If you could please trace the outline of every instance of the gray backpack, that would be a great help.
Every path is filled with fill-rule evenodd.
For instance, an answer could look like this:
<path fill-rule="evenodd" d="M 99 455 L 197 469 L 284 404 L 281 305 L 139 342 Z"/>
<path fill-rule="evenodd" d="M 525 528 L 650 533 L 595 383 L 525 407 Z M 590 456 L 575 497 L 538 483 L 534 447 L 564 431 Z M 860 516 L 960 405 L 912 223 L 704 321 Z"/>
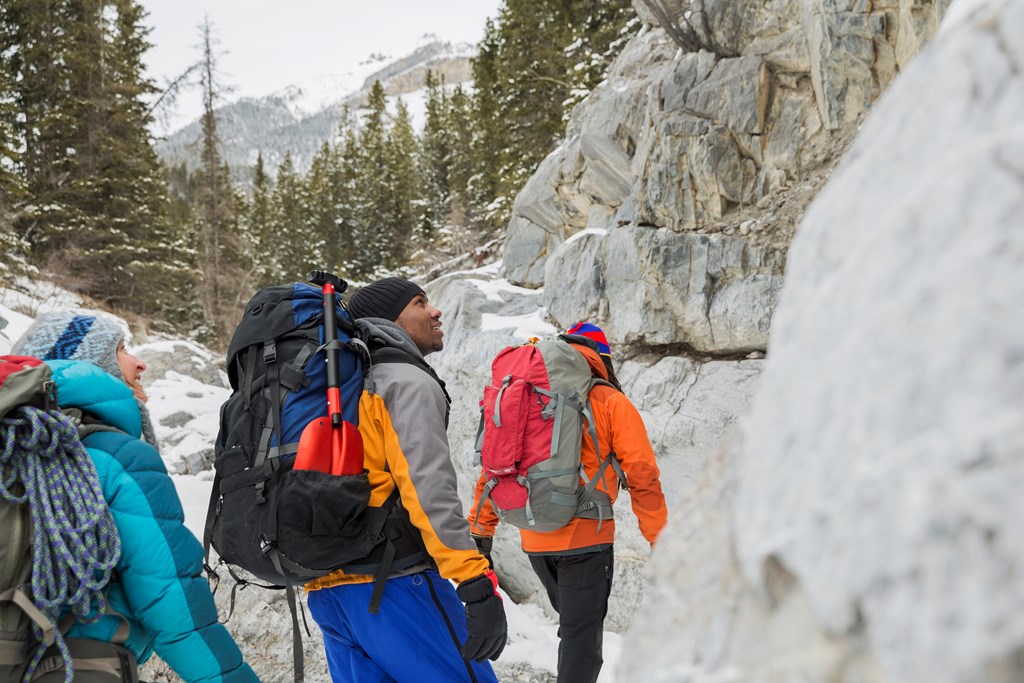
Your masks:
<path fill-rule="evenodd" d="M 487 481 L 478 510 L 489 500 L 501 520 L 518 527 L 538 531 L 550 531 L 563 527 L 574 517 L 605 520 L 613 515 L 610 497 L 595 487 L 610 465 L 625 489 L 626 478 L 612 452 L 602 457 L 589 400 L 590 391 L 597 384 L 611 385 L 604 380 L 593 376 L 588 362 L 569 342 L 591 344 L 585 337 L 558 335 L 501 350 L 492 362 L 492 383 L 484 389 L 480 430 L 477 439 L 477 452 Z M 601 463 L 593 477 L 588 478 L 580 462 L 584 433 L 593 443 Z"/>

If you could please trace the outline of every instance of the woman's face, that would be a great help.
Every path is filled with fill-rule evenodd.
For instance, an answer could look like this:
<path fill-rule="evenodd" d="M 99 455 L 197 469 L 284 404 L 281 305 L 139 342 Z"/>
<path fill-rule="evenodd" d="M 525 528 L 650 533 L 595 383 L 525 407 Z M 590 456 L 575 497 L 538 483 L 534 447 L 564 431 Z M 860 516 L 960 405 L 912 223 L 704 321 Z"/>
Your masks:
<path fill-rule="evenodd" d="M 142 360 L 128 352 L 123 341 L 118 345 L 117 356 L 119 366 L 127 383 L 132 386 L 141 386 L 141 375 L 145 371 L 147 366 Z"/>

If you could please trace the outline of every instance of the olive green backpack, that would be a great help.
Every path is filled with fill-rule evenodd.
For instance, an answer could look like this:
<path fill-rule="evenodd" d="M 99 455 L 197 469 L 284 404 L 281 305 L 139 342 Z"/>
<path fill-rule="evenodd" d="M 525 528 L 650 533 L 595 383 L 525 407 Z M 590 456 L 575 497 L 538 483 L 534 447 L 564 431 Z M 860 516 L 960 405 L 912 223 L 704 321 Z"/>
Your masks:
<path fill-rule="evenodd" d="M 76 620 L 89 621 L 105 610 L 107 585 L 120 556 L 120 543 L 113 520 L 102 494 L 96 471 L 80 439 L 76 426 L 59 412 L 49 366 L 34 357 L 0 356 L 0 540 L 0 662 L 0 683 L 32 680 L 45 672 L 58 672 L 69 683 L 75 676 L 75 663 L 83 670 L 98 668 L 97 660 L 91 656 L 81 659 L 77 642 L 70 648 L 63 636 Z M 97 551 L 94 558 L 76 557 L 72 549 L 82 547 Z M 94 578 L 85 590 L 80 588 L 79 576 Z M 40 569 L 33 575 L 34 563 Z"/>

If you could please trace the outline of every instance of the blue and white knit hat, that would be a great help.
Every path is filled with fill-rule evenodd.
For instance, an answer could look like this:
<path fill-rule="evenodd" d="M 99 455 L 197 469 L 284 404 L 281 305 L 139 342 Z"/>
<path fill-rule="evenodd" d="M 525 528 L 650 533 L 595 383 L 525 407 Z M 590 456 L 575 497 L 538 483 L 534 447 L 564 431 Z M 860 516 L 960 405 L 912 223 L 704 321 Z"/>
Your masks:
<path fill-rule="evenodd" d="M 127 326 L 115 318 L 97 311 L 55 311 L 41 315 L 12 346 L 10 354 L 34 356 L 43 360 L 79 360 L 94 364 L 123 382 L 127 382 L 120 368 L 117 353 L 119 345 L 126 338 Z M 143 402 L 138 401 L 143 424 L 143 435 L 146 441 L 155 446 L 157 442 L 149 414 Z"/>
<path fill-rule="evenodd" d="M 43 360 L 80 360 L 92 363 L 125 382 L 117 357 L 118 346 L 126 335 L 126 328 L 121 326 L 116 320 L 101 313 L 95 312 L 55 311 L 40 316 L 14 344 L 11 350 L 11 354 L 35 356 Z"/>

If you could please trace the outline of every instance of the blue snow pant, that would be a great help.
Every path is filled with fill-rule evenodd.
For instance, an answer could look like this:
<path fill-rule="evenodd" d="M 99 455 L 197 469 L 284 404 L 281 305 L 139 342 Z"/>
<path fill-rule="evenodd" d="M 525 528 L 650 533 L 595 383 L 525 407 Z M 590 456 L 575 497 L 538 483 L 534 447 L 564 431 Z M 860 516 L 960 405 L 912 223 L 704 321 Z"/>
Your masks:
<path fill-rule="evenodd" d="M 460 648 L 468 636 L 464 607 L 450 582 L 441 578 L 436 570 L 431 569 L 411 575 L 387 580 L 378 614 L 368 612 L 373 583 L 347 584 L 309 592 L 307 599 L 309 610 L 323 633 L 327 658 L 332 680 L 338 683 L 444 683 L 452 682 L 498 683 L 490 663 L 466 662 L 461 655 Z"/>

